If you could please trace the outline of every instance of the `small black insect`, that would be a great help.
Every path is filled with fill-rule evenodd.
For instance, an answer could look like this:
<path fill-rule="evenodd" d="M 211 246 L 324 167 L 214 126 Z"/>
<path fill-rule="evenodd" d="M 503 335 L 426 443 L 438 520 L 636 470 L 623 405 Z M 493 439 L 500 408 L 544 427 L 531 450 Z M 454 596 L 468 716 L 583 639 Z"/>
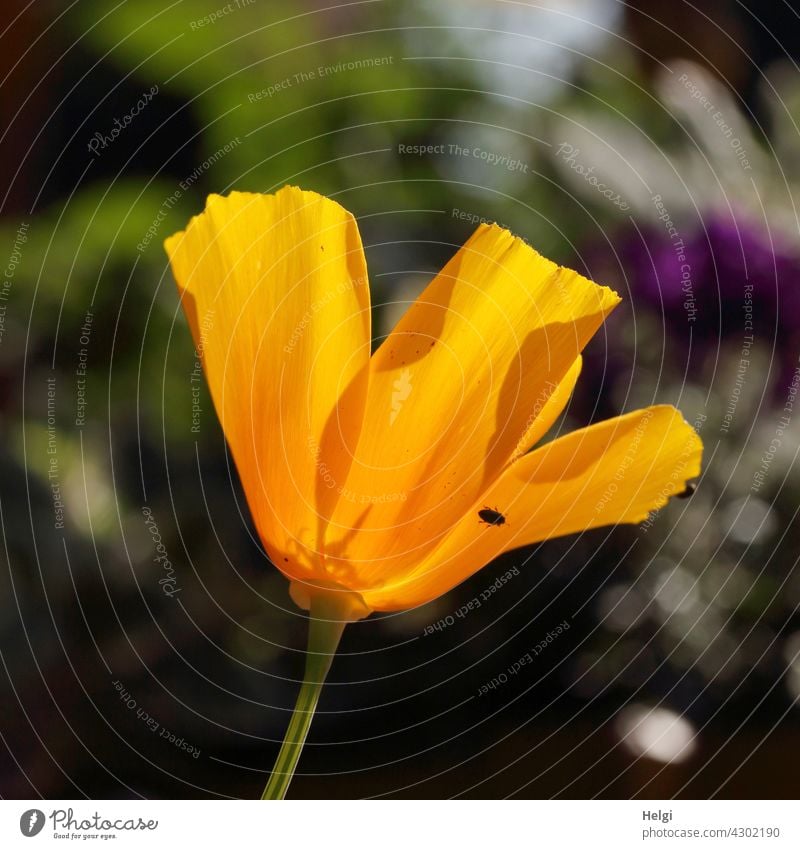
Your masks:
<path fill-rule="evenodd" d="M 694 482 L 689 482 L 684 490 L 676 495 L 676 497 L 681 498 L 688 498 L 693 495 L 697 488 L 697 484 Z"/>
<path fill-rule="evenodd" d="M 482 523 L 494 526 L 500 526 L 506 524 L 506 519 L 504 515 L 496 509 L 486 507 L 478 511 L 478 516 Z"/>

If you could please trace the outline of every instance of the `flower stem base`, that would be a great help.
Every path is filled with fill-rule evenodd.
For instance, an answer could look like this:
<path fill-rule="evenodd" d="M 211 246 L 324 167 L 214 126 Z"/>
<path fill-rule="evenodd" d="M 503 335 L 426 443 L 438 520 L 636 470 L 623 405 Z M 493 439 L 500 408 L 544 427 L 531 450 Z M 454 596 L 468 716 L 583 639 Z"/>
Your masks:
<path fill-rule="evenodd" d="M 304 677 L 292 716 L 272 773 L 261 796 L 262 800 L 284 799 L 293 776 L 315 712 L 321 691 L 346 624 L 351 618 L 344 616 L 337 601 L 323 595 L 316 595 L 310 606 L 309 635 Z"/>

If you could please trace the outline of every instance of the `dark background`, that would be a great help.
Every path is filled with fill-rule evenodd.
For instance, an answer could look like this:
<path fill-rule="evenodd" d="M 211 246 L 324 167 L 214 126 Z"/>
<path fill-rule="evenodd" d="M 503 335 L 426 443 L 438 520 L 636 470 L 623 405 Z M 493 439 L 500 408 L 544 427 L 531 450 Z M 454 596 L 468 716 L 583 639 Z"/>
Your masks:
<path fill-rule="evenodd" d="M 583 374 L 559 431 L 656 402 L 674 403 L 700 428 L 706 447 L 703 477 L 693 498 L 672 503 L 649 527 L 605 529 L 511 553 L 435 603 L 348 626 L 290 793 L 296 797 L 796 797 L 800 637 L 798 551 L 800 408 L 791 404 L 800 347 L 800 240 L 795 207 L 800 157 L 800 14 L 791 3 L 556 1 L 541 7 L 478 0 L 437 4 L 376 0 L 327 9 L 323 3 L 121 2 L 6 2 L 0 54 L 2 253 L 7 299 L 0 302 L 0 516 L 3 540 L 0 575 L 0 790 L 4 797 L 258 797 L 275 756 L 301 676 L 307 625 L 255 536 L 205 387 L 200 433 L 192 433 L 190 375 L 196 359 L 160 243 L 200 210 L 209 191 L 272 191 L 289 181 L 333 196 L 359 218 L 372 280 L 376 335 L 382 333 L 473 230 L 453 209 L 502 222 L 555 259 L 618 289 L 626 300 L 587 350 Z M 508 154 L 527 166 L 517 173 L 471 158 L 403 156 L 397 145 L 445 142 Z M 687 71 L 747 150 L 746 170 L 717 123 L 693 112 L 687 90 L 670 100 L 668 79 Z M 691 321 L 678 265 L 649 196 L 661 193 L 683 241 L 692 270 Z M 610 202 L 556 154 L 567 143 L 626 200 L 627 211 Z M 565 620 L 570 624 L 523 672 L 483 696 L 477 692 Z M 176 575 L 177 595 L 166 596 L 141 507 L 150 507 Z M 425 627 L 451 615 L 513 566 L 520 571 L 479 609 L 426 637 Z M 159 91 L 104 149 L 91 153 L 89 140 L 112 129 L 154 85 Z M 79 352 L 86 348 L 85 424 L 76 425 Z M 321 67 L 334 70 L 303 83 L 293 76 Z M 293 82 L 271 96 L 251 97 L 286 78 Z M 742 343 L 751 334 L 750 363 L 741 373 Z M 64 528 L 58 527 L 53 483 L 64 506 Z M 336 66 L 379 56 L 377 67 Z"/>

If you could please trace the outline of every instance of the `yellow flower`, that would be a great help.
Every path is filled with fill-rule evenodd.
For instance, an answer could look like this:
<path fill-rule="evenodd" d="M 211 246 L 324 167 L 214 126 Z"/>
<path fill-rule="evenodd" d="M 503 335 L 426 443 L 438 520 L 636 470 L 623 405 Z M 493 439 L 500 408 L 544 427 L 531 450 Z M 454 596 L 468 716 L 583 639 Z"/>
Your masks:
<path fill-rule="evenodd" d="M 292 596 L 303 608 L 324 597 L 347 619 L 419 605 L 440 596 L 505 551 L 545 539 L 606 525 L 641 522 L 700 473 L 701 439 L 672 406 L 654 406 L 582 429 L 534 449 L 566 405 L 581 369 L 581 350 L 620 300 L 617 294 L 551 262 L 497 225 L 482 225 L 454 256 L 371 356 L 370 286 L 355 218 L 337 203 L 311 192 L 287 187 L 272 195 L 241 193 L 209 197 L 205 211 L 165 243 L 223 429 L 238 469 L 256 526 L 271 560 L 290 579 Z"/>

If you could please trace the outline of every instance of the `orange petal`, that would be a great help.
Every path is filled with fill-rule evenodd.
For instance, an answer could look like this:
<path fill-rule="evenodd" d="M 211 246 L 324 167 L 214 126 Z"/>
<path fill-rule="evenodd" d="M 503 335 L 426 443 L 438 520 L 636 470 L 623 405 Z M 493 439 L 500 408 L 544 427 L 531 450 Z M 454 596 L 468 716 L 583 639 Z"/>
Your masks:
<path fill-rule="evenodd" d="M 532 411 L 529 425 L 519 442 L 518 447 L 511 458 L 512 462 L 527 452 L 543 438 L 553 425 L 566 406 L 573 392 L 582 368 L 582 357 L 578 356 L 567 373 L 544 403 L 539 408 Z"/>
<path fill-rule="evenodd" d="M 335 487 L 345 479 L 350 459 L 343 446 L 357 442 L 366 394 L 370 345 L 370 301 L 365 262 L 359 233 L 353 217 L 337 203 L 310 192 L 287 187 L 273 195 L 242 193 L 209 197 L 205 211 L 165 243 L 216 408 L 242 480 L 252 515 L 271 559 L 290 577 L 323 577 L 319 555 L 325 524 L 338 497 Z"/>
<path fill-rule="evenodd" d="M 438 597 L 505 551 L 553 537 L 620 523 L 638 523 L 667 503 L 668 497 L 684 491 L 686 481 L 700 474 L 702 442 L 696 433 L 672 406 L 654 406 L 597 424 L 553 441 L 514 462 L 457 523 L 444 542 L 418 567 L 401 576 L 387 577 L 383 586 L 362 594 L 370 608 L 382 610 L 404 609 Z M 502 526 L 481 524 L 476 512 L 485 505 L 500 511 L 507 521 Z"/>
<path fill-rule="evenodd" d="M 367 585 L 380 574 L 418 564 L 462 514 L 497 477 L 519 449 L 521 440 L 540 430 L 530 416 L 557 410 L 547 402 L 564 380 L 572 380 L 578 354 L 620 298 L 615 293 L 553 263 L 497 225 L 482 225 L 420 296 L 372 358 L 365 420 L 344 494 L 329 530 L 328 553 L 339 558 L 342 577 L 355 570 Z"/>

